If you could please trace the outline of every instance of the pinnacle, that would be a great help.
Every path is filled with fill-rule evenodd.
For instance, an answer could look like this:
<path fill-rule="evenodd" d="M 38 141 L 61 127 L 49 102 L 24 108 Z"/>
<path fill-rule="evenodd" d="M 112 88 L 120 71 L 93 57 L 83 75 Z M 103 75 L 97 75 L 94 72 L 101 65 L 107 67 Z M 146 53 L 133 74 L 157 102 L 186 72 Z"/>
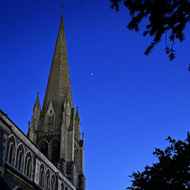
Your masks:
<path fill-rule="evenodd" d="M 75 108 L 77 108 L 76 113 L 76 117 L 80 117 L 79 116 L 78 106 Z"/>
<path fill-rule="evenodd" d="M 36 106 L 39 107 L 40 107 L 39 92 L 37 92 L 37 96 L 36 99 L 33 109 L 34 112 Z"/>

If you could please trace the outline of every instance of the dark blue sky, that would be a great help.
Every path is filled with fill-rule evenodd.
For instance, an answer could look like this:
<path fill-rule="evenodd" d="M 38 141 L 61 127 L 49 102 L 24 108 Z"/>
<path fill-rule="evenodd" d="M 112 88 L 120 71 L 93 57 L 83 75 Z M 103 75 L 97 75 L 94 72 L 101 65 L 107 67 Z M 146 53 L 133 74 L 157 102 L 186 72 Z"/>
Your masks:
<path fill-rule="evenodd" d="M 186 41 L 182 44 L 177 42 L 174 47 L 177 52 L 177 57 L 173 62 L 169 62 L 167 57 L 163 51 L 165 47 L 164 42 L 160 43 L 148 57 L 144 55 L 144 51 L 151 41 L 149 37 L 145 38 L 139 33 L 129 31 L 125 28 L 129 19 L 128 13 L 124 7 L 118 13 L 110 9 L 110 0 L 64 0 L 64 21 L 71 81 L 74 106 L 79 106 L 79 113 L 81 117 L 82 129 L 85 133 L 85 173 L 87 180 L 87 190 L 123 190 L 131 184 L 128 176 L 134 171 L 142 171 L 147 164 L 151 164 L 157 160 L 152 154 L 155 147 L 165 148 L 168 144 L 165 140 L 169 135 L 177 139 L 185 139 L 187 132 L 190 128 L 190 74 L 187 70 L 190 61 L 190 37 L 186 35 Z M 8 0 L 1 0 L 0 13 L 0 79 L 1 83 L 0 92 L 0 107 L 26 134 L 28 121 L 31 119 L 33 107 L 37 92 L 40 91 L 40 100 L 42 105 L 60 21 L 62 0 Z"/>

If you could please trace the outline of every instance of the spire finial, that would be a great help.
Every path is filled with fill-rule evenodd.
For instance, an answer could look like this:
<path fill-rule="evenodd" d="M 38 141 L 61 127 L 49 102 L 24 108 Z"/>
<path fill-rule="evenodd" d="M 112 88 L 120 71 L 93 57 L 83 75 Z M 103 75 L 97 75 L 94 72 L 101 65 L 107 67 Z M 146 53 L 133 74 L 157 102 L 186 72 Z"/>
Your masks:
<path fill-rule="evenodd" d="M 62 7 L 61 12 L 62 10 L 62 15 L 63 17 L 64 6 L 62 2 Z"/>

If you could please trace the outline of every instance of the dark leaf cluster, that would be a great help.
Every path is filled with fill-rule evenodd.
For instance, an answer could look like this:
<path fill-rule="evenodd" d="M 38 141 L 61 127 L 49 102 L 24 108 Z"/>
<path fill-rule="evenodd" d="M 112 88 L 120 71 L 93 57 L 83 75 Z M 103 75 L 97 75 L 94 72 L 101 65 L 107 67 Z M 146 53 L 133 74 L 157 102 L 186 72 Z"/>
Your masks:
<path fill-rule="evenodd" d="M 157 157 L 159 161 L 151 166 L 146 166 L 144 171 L 142 172 L 133 172 L 131 176 L 129 177 L 133 178 L 131 187 L 127 187 L 127 189 L 134 190 L 185 190 L 190 189 L 190 134 L 188 133 L 185 141 L 178 140 L 178 141 L 175 140 L 170 137 L 169 137 L 165 140 L 168 140 L 170 144 L 165 150 L 161 150 L 157 147 L 153 153 L 156 157 Z"/>
<path fill-rule="evenodd" d="M 129 30 L 139 31 L 139 25 L 143 19 L 148 19 L 148 23 L 145 30 L 143 33 L 144 36 L 150 35 L 149 36 L 153 37 L 153 40 L 146 50 L 145 53 L 147 56 L 161 40 L 164 35 L 165 41 L 166 46 L 165 51 L 171 61 L 175 58 L 175 52 L 173 48 L 175 40 L 179 40 L 181 42 L 185 40 L 184 30 L 187 24 L 190 20 L 190 0 L 111 0 L 111 7 L 117 11 L 119 11 L 119 7 L 122 2 L 129 10 L 131 16 L 131 20 L 127 26 Z M 169 45 L 167 44 L 169 40 Z"/>

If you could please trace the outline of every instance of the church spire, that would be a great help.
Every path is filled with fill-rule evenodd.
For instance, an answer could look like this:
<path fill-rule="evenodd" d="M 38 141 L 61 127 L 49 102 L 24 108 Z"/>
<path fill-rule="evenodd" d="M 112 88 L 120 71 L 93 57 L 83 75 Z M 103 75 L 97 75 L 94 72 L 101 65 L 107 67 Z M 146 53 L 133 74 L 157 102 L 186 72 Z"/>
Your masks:
<path fill-rule="evenodd" d="M 65 34 L 64 29 L 63 16 L 61 16 L 61 20 L 60 24 L 56 43 L 53 58 L 50 72 L 48 81 L 42 110 L 46 112 L 48 108 L 49 103 L 51 102 L 55 102 L 55 104 L 62 104 L 65 100 L 69 100 L 71 108 L 73 106 L 72 102 L 72 98 L 70 80 L 68 62 L 66 46 Z"/>
<path fill-rule="evenodd" d="M 84 143 L 84 138 L 80 140 L 80 126 L 81 126 L 78 108 L 77 106 L 76 114 L 73 107 L 71 89 L 67 54 L 63 19 L 62 15 L 60 24 L 56 43 L 49 76 L 44 99 L 42 111 L 39 102 L 39 95 L 38 93 L 34 107 L 34 113 L 32 117 L 32 126 L 29 122 L 29 130 L 28 134 L 29 138 L 33 141 L 40 151 L 59 169 L 61 173 L 65 175 L 76 188 L 78 190 L 85 190 L 85 179 L 83 167 Z"/>

